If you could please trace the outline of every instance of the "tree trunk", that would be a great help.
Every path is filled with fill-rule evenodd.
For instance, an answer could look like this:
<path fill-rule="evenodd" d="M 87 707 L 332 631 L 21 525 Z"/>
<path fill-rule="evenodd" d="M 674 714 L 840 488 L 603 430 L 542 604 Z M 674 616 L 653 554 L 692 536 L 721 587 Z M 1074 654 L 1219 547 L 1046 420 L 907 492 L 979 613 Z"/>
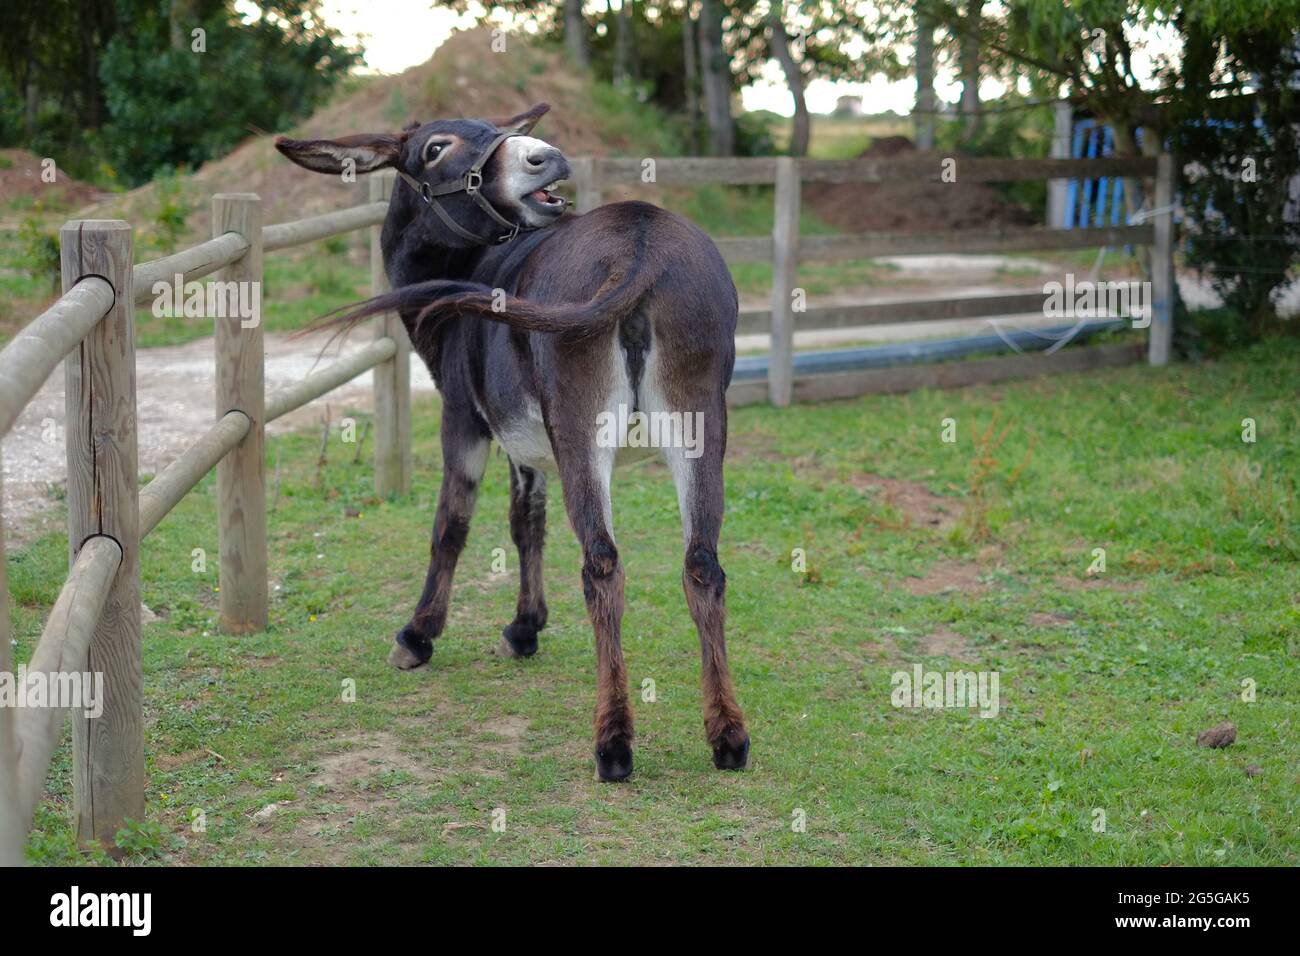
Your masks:
<path fill-rule="evenodd" d="M 932 150 L 934 146 L 935 112 L 935 97 L 933 87 L 933 35 L 934 25 L 931 18 L 921 13 L 918 8 L 917 17 L 916 58 L 915 71 L 917 82 L 917 91 L 913 117 L 915 134 L 915 145 L 918 150 Z"/>
<path fill-rule="evenodd" d="M 979 31 L 983 0 L 969 0 L 968 10 L 961 45 L 961 70 L 963 85 L 961 100 L 961 109 L 963 120 L 963 139 L 970 140 L 978 130 L 980 105 L 979 88 L 980 61 L 979 50 Z"/>
<path fill-rule="evenodd" d="M 723 45 L 722 27 L 723 11 L 719 0 L 702 0 L 699 27 L 700 59 L 706 115 L 709 133 L 709 150 L 712 155 L 721 156 L 733 155 L 735 146 L 734 124 L 731 114 L 731 78 L 728 60 Z"/>
<path fill-rule="evenodd" d="M 684 5 L 682 30 L 683 46 L 683 72 L 685 111 L 688 129 L 688 150 L 693 153 L 698 149 L 698 134 L 700 111 L 698 85 L 696 24 L 691 14 L 690 0 Z"/>
<path fill-rule="evenodd" d="M 188 0 L 171 0 L 169 11 L 169 38 L 171 50 L 184 51 L 189 48 L 190 31 L 194 26 L 188 22 L 191 20 Z"/>
<path fill-rule="evenodd" d="M 39 90 L 34 80 L 27 80 L 25 94 L 25 105 L 24 118 L 25 134 L 30 142 L 36 135 L 37 117 L 39 105 Z"/>
<path fill-rule="evenodd" d="M 630 15 L 630 0 L 621 0 L 617 18 L 617 28 L 613 69 L 613 84 L 623 90 L 630 84 L 631 74 L 632 27 Z"/>
<path fill-rule="evenodd" d="M 590 55 L 586 32 L 586 24 L 582 14 L 582 0 L 565 0 L 565 42 L 569 58 L 579 69 L 586 70 L 590 69 Z"/>
<path fill-rule="evenodd" d="M 810 119 L 807 107 L 803 79 L 799 65 L 794 59 L 789 46 L 790 40 L 782 19 L 784 5 L 776 4 L 772 7 L 770 19 L 771 25 L 771 43 L 773 51 L 782 68 L 794 102 L 794 111 L 788 155 L 799 157 L 807 155 L 810 136 Z"/>

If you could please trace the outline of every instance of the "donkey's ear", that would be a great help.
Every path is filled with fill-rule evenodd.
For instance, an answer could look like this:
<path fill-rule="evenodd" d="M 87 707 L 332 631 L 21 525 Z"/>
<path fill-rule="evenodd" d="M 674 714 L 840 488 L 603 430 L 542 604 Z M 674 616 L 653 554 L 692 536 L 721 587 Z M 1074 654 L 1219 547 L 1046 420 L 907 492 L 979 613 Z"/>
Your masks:
<path fill-rule="evenodd" d="M 404 132 L 399 134 L 360 134 L 332 140 L 295 140 L 278 136 L 274 145 L 287 158 L 305 168 L 322 173 L 337 174 L 343 172 L 348 161 L 352 163 L 351 169 L 358 173 L 365 173 L 394 164 L 409 133 Z"/>
<path fill-rule="evenodd" d="M 550 105 L 546 103 L 540 103 L 533 106 L 528 110 L 509 119 L 494 123 L 502 132 L 510 132 L 521 135 L 529 133 L 540 118 L 550 110 Z"/>

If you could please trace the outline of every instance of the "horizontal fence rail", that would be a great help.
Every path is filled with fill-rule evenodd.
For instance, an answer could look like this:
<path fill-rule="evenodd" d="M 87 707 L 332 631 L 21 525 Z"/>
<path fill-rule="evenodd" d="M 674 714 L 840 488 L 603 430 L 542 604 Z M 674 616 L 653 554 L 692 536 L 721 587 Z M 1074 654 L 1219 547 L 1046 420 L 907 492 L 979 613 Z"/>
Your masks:
<path fill-rule="evenodd" d="M 135 304 L 142 305 L 152 300 L 156 294 L 154 290 L 157 283 L 173 284 L 177 275 L 182 275 L 184 283 L 206 276 L 241 258 L 249 248 L 249 241 L 237 233 L 227 233 L 173 255 L 137 265 L 133 270 L 133 282 L 135 286 Z"/>
<path fill-rule="evenodd" d="M 107 602 L 114 577 L 122 563 L 123 551 L 115 540 L 105 536 L 94 536 L 84 543 L 59 594 L 28 666 L 28 673 L 57 674 L 87 672 L 89 646 Z M 60 740 L 62 727 L 69 711 L 50 707 L 27 707 L 18 711 L 16 723 L 17 741 L 18 814 L 24 829 L 30 826 L 34 809 L 42 791 L 50 760 Z"/>
<path fill-rule="evenodd" d="M 264 251 L 271 251 L 302 244 L 362 228 L 382 224 L 387 212 L 388 205 L 386 201 L 377 201 L 306 219 L 265 227 L 262 234 Z"/>
<path fill-rule="evenodd" d="M 299 382 L 285 387 L 273 393 L 266 399 L 266 421 L 273 421 L 338 387 L 379 364 L 392 358 L 397 348 L 391 339 L 383 338 L 376 340 L 350 356 L 308 376 Z"/>
<path fill-rule="evenodd" d="M 110 283 L 99 276 L 89 276 L 80 280 L 51 307 L 19 332 L 0 354 L 0 436 L 6 434 L 23 409 L 55 369 L 112 307 L 116 298 Z"/>
<path fill-rule="evenodd" d="M 925 157 L 863 158 L 840 160 L 794 159 L 803 183 L 941 183 L 954 174 L 959 181 L 984 183 L 1089 177 L 1148 177 L 1156 174 L 1156 157 L 1112 157 L 1101 159 L 1015 159 L 943 157 L 937 154 Z M 787 157 L 748 157 L 730 158 L 672 157 L 653 160 L 654 182 L 660 186 L 737 185 L 773 185 L 779 164 Z M 589 187 L 599 190 L 644 183 L 649 168 L 642 158 L 589 157 L 580 169 L 589 177 Z"/>

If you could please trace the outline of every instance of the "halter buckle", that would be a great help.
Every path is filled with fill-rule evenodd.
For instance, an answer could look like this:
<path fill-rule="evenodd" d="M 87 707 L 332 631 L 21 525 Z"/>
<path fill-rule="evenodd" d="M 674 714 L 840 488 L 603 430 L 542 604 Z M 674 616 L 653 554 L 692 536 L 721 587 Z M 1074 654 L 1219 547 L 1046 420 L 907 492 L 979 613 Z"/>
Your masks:
<path fill-rule="evenodd" d="M 508 234 L 498 237 L 495 244 L 503 244 L 512 240 L 517 236 L 521 228 L 519 224 L 514 224 L 512 231 Z"/>
<path fill-rule="evenodd" d="M 483 177 L 481 171 L 471 170 L 465 174 L 464 185 L 465 191 L 472 196 L 478 192 L 483 182 Z"/>

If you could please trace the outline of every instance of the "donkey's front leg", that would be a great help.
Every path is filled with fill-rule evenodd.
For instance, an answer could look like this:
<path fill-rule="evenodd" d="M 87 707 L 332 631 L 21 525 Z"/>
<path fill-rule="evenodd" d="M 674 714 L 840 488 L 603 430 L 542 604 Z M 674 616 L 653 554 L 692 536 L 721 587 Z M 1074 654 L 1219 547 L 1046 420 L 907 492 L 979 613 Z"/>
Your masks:
<path fill-rule="evenodd" d="M 520 564 L 520 588 L 515 619 L 503 631 L 501 654 L 516 657 L 530 657 L 537 651 L 538 632 L 545 627 L 548 615 L 543 589 L 542 560 L 546 519 L 546 479 L 543 472 L 511 461 L 510 529 L 512 538 L 517 548 Z"/>
<path fill-rule="evenodd" d="M 443 476 L 430 547 L 431 555 L 423 591 L 411 620 L 398 633 L 388 659 L 390 664 L 401 669 L 411 669 L 426 663 L 432 655 L 432 641 L 440 635 L 445 625 L 455 567 L 467 537 L 478 488 L 488 457 L 489 439 L 476 421 L 467 415 L 457 414 L 445 405 L 442 426 Z"/>

